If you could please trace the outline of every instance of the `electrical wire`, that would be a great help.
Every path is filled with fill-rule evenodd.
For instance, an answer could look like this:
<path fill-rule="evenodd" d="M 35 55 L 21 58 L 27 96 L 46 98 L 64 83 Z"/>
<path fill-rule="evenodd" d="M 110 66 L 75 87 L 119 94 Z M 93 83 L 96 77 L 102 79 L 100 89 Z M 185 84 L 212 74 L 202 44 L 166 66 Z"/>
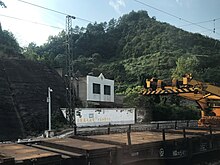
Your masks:
<path fill-rule="evenodd" d="M 15 17 L 5 15 L 1 14 L 0 15 L 0 16 L 12 19 L 16 19 L 17 20 L 26 22 L 40 25 L 49 27 L 63 30 L 64 29 L 56 26 L 55 26 L 41 23 L 33 21 L 28 20 Z"/>
<path fill-rule="evenodd" d="M 200 33 L 208 32 L 210 30 L 203 30 L 205 31 L 201 31 Z M 215 30 L 220 29 L 220 27 L 215 27 Z"/>
<path fill-rule="evenodd" d="M 21 0 L 17 0 L 17 1 L 28 4 L 29 5 L 31 5 L 42 9 L 57 13 L 63 15 L 67 16 L 67 15 L 71 16 L 72 15 L 62 12 L 61 12 L 57 10 L 52 9 L 45 7 L 35 4 Z M 91 23 L 95 23 L 91 21 L 86 19 L 74 16 L 72 17 L 76 17 L 74 18 L 87 22 Z"/>
<path fill-rule="evenodd" d="M 195 24 L 201 24 L 205 23 L 212 22 L 215 20 L 215 21 L 220 20 L 220 18 L 216 18 L 214 19 L 200 22 L 196 22 Z M 190 26 L 194 24 L 184 24 L 186 25 L 181 25 L 177 27 L 181 27 Z"/>
<path fill-rule="evenodd" d="M 214 29 L 213 27 L 213 33 L 215 33 L 216 32 L 215 23 L 216 20 L 214 18 L 213 22 L 214 26 L 213 25 Z"/>
<path fill-rule="evenodd" d="M 143 5 L 151 8 L 155 10 L 159 11 L 172 17 L 176 18 L 180 20 L 188 23 L 192 25 L 194 25 L 198 27 L 202 28 L 208 31 L 213 31 L 213 29 L 210 29 L 202 26 L 196 23 L 194 23 L 185 19 L 172 14 L 165 11 L 157 8 L 150 5 L 148 5 L 148 4 L 138 0 L 133 0 L 136 2 Z M 215 34 L 216 34 L 220 35 L 220 33 L 215 32 Z"/>

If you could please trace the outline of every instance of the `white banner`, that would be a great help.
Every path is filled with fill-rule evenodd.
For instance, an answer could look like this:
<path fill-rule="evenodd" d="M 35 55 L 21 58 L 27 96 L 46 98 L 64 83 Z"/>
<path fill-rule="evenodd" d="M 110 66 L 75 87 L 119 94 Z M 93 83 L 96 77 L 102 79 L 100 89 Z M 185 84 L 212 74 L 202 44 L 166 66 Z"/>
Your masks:
<path fill-rule="evenodd" d="M 133 108 L 76 108 L 75 110 L 75 114 L 76 124 L 78 127 L 87 126 L 97 126 L 110 125 L 108 124 L 114 125 L 133 124 L 135 124 L 135 109 Z"/>

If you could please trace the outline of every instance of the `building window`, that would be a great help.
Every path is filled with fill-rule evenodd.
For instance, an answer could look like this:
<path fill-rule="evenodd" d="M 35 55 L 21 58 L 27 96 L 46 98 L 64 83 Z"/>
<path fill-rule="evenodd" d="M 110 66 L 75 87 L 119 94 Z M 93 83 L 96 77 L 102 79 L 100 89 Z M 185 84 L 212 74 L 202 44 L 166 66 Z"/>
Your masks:
<path fill-rule="evenodd" d="M 111 87 L 108 85 L 104 85 L 104 95 L 111 95 Z"/>
<path fill-rule="evenodd" d="M 93 83 L 93 94 L 100 94 L 100 84 Z"/>

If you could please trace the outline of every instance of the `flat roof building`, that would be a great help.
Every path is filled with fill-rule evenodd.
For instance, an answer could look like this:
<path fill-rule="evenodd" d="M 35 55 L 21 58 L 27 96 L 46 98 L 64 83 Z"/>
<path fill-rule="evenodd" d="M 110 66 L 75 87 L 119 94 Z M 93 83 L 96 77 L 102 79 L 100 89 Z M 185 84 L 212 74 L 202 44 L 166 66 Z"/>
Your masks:
<path fill-rule="evenodd" d="M 89 75 L 88 75 L 85 77 L 79 77 L 74 79 L 73 82 L 75 90 L 76 96 L 80 100 L 81 100 L 83 108 L 84 107 L 117 107 L 117 105 L 121 107 L 123 103 L 121 96 L 116 96 L 115 98 L 114 85 L 114 80 L 108 79 L 106 79 L 102 73 L 97 77 Z"/>

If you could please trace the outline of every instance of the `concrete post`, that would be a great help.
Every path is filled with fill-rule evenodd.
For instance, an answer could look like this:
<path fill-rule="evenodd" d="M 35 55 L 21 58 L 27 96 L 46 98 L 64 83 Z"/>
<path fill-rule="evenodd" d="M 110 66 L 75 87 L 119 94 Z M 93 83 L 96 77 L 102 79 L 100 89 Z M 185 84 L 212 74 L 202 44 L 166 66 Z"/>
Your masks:
<path fill-rule="evenodd" d="M 166 140 L 165 135 L 165 129 L 162 129 L 162 131 L 163 141 L 165 141 Z"/>
<path fill-rule="evenodd" d="M 107 133 L 108 131 L 108 136 L 111 132 L 110 128 L 111 130 L 110 125 L 110 124 L 109 122 Z"/>
<path fill-rule="evenodd" d="M 128 131 L 127 132 L 128 145 L 131 146 L 132 142 L 131 144 L 131 137 L 130 133 L 132 132 Z"/>
<path fill-rule="evenodd" d="M 186 135 L 185 128 L 183 128 L 183 137 L 186 138 Z"/>

